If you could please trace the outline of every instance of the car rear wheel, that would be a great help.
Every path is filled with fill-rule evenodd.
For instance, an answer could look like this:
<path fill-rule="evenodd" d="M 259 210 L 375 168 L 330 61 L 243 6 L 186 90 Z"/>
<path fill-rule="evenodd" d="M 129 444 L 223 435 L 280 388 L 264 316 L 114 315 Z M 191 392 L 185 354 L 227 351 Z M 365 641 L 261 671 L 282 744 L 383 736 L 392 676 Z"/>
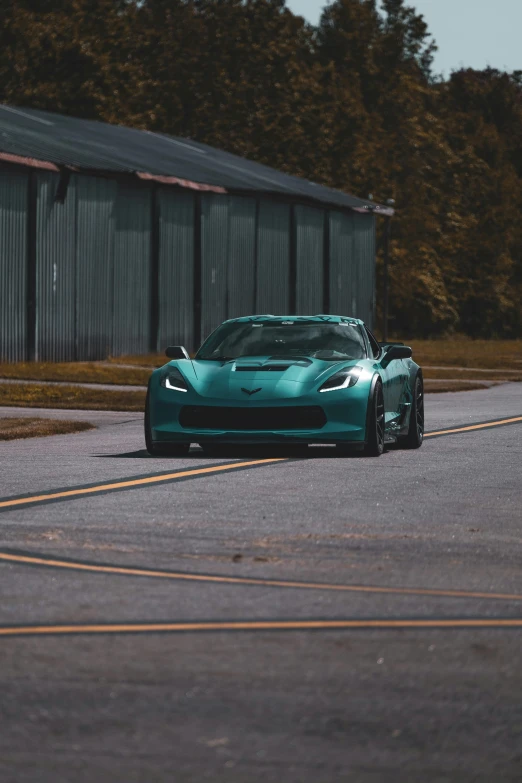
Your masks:
<path fill-rule="evenodd" d="M 368 405 L 368 409 L 366 431 L 366 443 L 363 452 L 365 456 L 378 457 L 384 452 L 384 439 L 385 413 L 383 389 L 380 378 L 375 384 L 374 390 Z"/>
<path fill-rule="evenodd" d="M 421 376 L 417 375 L 414 385 L 412 406 L 411 410 L 409 427 L 407 435 L 399 440 L 401 447 L 409 449 L 417 449 L 422 445 L 424 433 L 424 398 L 423 381 Z"/>
<path fill-rule="evenodd" d="M 151 456 L 183 456 L 187 454 L 191 443 L 159 444 L 153 441 L 152 436 L 152 431 L 150 423 L 150 389 L 148 388 L 146 396 L 144 420 L 144 432 L 146 449 Z"/>

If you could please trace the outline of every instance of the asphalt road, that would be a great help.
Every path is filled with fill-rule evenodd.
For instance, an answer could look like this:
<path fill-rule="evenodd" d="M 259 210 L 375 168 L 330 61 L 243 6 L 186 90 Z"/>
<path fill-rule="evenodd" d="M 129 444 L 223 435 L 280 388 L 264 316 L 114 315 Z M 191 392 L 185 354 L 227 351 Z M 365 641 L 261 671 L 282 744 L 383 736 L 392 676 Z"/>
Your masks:
<path fill-rule="evenodd" d="M 141 417 L 131 413 L 96 415 L 97 431 L 0 444 L 0 781 L 4 783 L 208 781 L 299 783 L 402 781 L 520 781 L 522 777 L 522 518 L 521 421 L 479 428 L 476 424 L 522 418 L 522 390 L 516 383 L 480 391 L 433 395 L 427 399 L 427 430 L 434 433 L 417 453 L 391 449 L 379 459 L 336 458 L 331 448 L 313 449 L 305 459 L 239 454 L 218 460 L 206 459 L 196 447 L 186 459 L 149 458 L 143 450 Z M 61 411 L 52 415 L 90 419 L 86 412 Z"/>

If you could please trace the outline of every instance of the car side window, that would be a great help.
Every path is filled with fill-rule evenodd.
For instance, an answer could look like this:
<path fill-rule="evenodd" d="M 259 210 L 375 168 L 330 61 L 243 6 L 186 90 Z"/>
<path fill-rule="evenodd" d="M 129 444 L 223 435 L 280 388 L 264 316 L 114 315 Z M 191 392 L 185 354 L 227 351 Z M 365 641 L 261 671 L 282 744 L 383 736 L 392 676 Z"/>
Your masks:
<path fill-rule="evenodd" d="M 373 358 L 378 359 L 381 354 L 381 349 L 376 339 L 366 326 L 364 326 L 370 345 L 371 354 Z"/>

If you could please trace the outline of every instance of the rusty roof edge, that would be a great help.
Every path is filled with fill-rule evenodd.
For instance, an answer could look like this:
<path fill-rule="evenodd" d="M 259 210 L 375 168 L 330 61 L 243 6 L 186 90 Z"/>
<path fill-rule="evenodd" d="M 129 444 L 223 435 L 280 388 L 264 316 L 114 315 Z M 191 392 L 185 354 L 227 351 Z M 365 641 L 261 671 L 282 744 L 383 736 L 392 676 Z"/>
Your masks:
<path fill-rule="evenodd" d="M 0 151 L 0 162 L 4 162 L 36 169 L 57 172 L 66 169 L 76 172 L 94 173 L 96 170 L 100 174 L 116 176 L 125 172 L 116 172 L 101 169 L 97 170 L 88 169 L 64 164 L 60 166 L 52 162 L 13 154 Z M 161 184 L 174 185 L 198 191 L 208 191 L 222 194 L 226 194 L 227 190 L 223 187 L 206 184 L 171 176 L 156 175 L 145 172 L 133 172 L 129 171 L 128 174 L 134 174 L 141 180 L 157 182 Z"/>
<path fill-rule="evenodd" d="M 128 174 L 134 175 L 143 181 L 148 181 L 166 185 L 171 185 L 201 192 L 211 192 L 219 194 L 226 194 L 232 192 L 240 193 L 244 190 L 240 188 L 227 189 L 223 187 L 185 179 L 173 176 L 152 174 L 148 172 L 134 171 L 129 171 Z M 83 171 L 93 174 L 97 173 L 105 175 L 115 176 L 125 172 L 115 172 L 103 169 L 95 170 L 67 165 L 59 166 L 54 163 L 30 157 L 26 157 L 0 151 L 0 161 L 25 166 L 31 168 L 58 172 L 65 169 L 80 173 Z M 395 213 L 394 208 L 377 204 L 359 207 L 345 204 L 344 209 L 362 214 L 392 217 Z M 284 195 L 278 192 L 264 191 L 263 196 L 273 195 L 279 197 Z M 287 197 L 299 200 L 299 194 L 284 194 Z M 341 206 L 332 201 L 330 206 L 339 209 Z M 310 197 L 300 196 L 305 201 L 311 201 Z M 328 207 L 326 200 L 321 199 L 323 206 Z M 244 192 L 250 194 L 251 190 L 245 187 Z"/>
<path fill-rule="evenodd" d="M 228 192 L 224 187 L 197 182 L 172 176 L 151 174 L 146 172 L 137 172 L 135 174 L 142 180 L 155 182 L 168 185 L 175 185 L 194 190 L 206 192 L 212 192 L 221 194 L 225 194 Z"/>
<path fill-rule="evenodd" d="M 35 168 L 58 172 L 59 168 L 57 165 L 48 161 L 44 161 L 33 158 L 26 157 L 4 152 L 0 152 L 0 161 L 26 166 L 31 168 Z"/>

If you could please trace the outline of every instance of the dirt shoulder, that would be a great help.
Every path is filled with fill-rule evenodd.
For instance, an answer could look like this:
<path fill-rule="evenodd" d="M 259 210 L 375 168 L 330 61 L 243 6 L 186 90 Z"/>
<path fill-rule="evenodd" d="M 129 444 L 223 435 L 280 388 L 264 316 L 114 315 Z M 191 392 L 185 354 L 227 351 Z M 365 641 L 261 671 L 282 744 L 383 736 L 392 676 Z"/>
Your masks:
<path fill-rule="evenodd" d="M 413 348 L 413 359 L 421 366 L 466 368 L 509 371 L 516 370 L 522 372 L 522 340 L 474 340 L 461 338 L 442 340 L 402 340 Z"/>
<path fill-rule="evenodd" d="M 143 411 L 145 400 L 145 391 L 117 391 L 87 388 L 83 386 L 65 385 L 49 385 L 23 382 L 19 383 L 0 384 L 0 405 L 47 408 L 64 408 L 92 410 Z"/>
<path fill-rule="evenodd" d="M 496 382 L 491 380 L 482 382 L 470 380 L 432 379 L 424 377 L 424 389 L 427 394 L 435 393 L 454 392 L 460 392 L 485 389 L 501 384 L 503 381 Z"/>
<path fill-rule="evenodd" d="M 20 362 L 18 363 L 0 363 L 0 378 L 16 380 L 51 381 L 60 382 L 108 384 L 138 386 L 146 386 L 152 369 L 144 369 L 143 367 L 119 366 L 106 362 L 73 362 L 63 363 L 41 362 Z"/>
<path fill-rule="evenodd" d="M 0 418 L 0 441 L 6 441 L 25 438 L 42 437 L 53 435 L 74 433 L 88 430 L 95 429 L 94 425 L 88 422 L 82 421 L 75 421 L 28 417 L 10 417 L 8 418 Z"/>

